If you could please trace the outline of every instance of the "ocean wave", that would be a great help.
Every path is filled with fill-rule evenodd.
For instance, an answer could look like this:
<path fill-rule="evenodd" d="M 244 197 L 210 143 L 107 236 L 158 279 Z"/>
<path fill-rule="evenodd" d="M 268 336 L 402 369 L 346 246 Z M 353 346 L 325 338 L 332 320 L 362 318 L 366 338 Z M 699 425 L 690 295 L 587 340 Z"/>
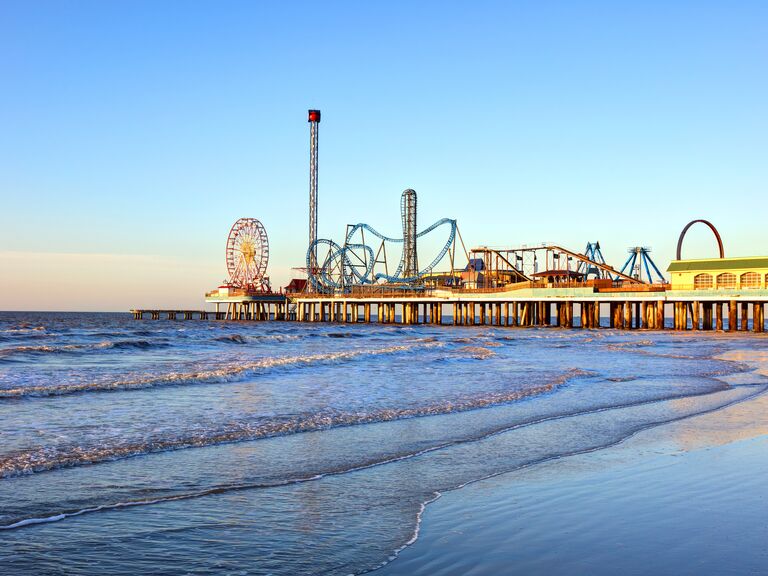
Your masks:
<path fill-rule="evenodd" d="M 310 338 L 332 338 L 336 339 L 353 338 L 367 338 L 370 334 L 363 332 L 325 332 L 320 331 L 316 332 L 312 332 L 305 335 L 305 337 Z"/>
<path fill-rule="evenodd" d="M 640 348 L 651 347 L 656 345 L 656 343 L 650 340 L 639 340 L 633 341 L 618 342 L 605 345 L 607 349 L 615 351 L 634 351 L 634 349 Z"/>
<path fill-rule="evenodd" d="M 482 360 L 493 356 L 496 354 L 491 350 L 482 346 L 465 346 L 456 350 L 456 353 L 464 357 L 469 357 Z"/>
<path fill-rule="evenodd" d="M 21 325 L 21 326 L 10 328 L 0 330 L 0 333 L 6 333 L 13 334 L 18 333 L 43 332 L 47 330 L 47 328 L 41 325 L 37 326 L 25 325 Z"/>
<path fill-rule="evenodd" d="M 362 333 L 342 332 L 331 332 L 324 335 L 329 338 L 359 338 L 364 337 L 367 335 Z"/>
<path fill-rule="evenodd" d="M 141 349 L 164 348 L 170 345 L 166 340 L 155 339 L 151 341 L 145 340 L 130 340 L 110 342 L 102 342 L 94 346 L 95 348 L 104 349 Z"/>
<path fill-rule="evenodd" d="M 0 349 L 0 358 L 6 358 L 17 355 L 65 354 L 78 353 L 95 350 L 116 349 L 140 349 L 163 348 L 169 346 L 168 341 L 158 340 L 122 340 L 120 341 L 105 341 L 97 343 L 58 345 L 42 345 L 34 346 L 28 345 L 16 346 Z"/>
<path fill-rule="evenodd" d="M 248 341 L 245 337 L 239 334 L 232 334 L 230 335 L 220 336 L 213 339 L 214 340 L 220 342 L 232 343 L 237 344 L 244 344 Z"/>
<path fill-rule="evenodd" d="M 251 342 L 261 342 L 265 341 L 274 342 L 281 342 L 297 340 L 303 337 L 299 335 L 277 334 L 256 334 L 246 336 L 238 333 L 234 334 L 224 335 L 212 338 L 215 341 L 224 343 L 241 344 L 245 344 Z"/>
<path fill-rule="evenodd" d="M 690 355 L 669 353 L 651 352 L 644 350 L 634 350 L 635 353 L 647 355 L 662 358 L 680 359 L 687 360 L 697 360 L 708 359 L 705 357 Z"/>
<path fill-rule="evenodd" d="M 77 345 L 51 346 L 32 346 L 27 345 L 23 346 L 17 346 L 1 349 L 0 350 L 0 358 L 6 357 L 18 354 L 35 354 L 50 353 L 65 352 L 67 351 L 81 348 L 83 346 Z"/>
<path fill-rule="evenodd" d="M 248 490 L 272 488 L 300 484 L 315 481 L 330 476 L 336 476 L 409 459 L 418 456 L 458 443 L 452 442 L 416 451 L 373 460 L 355 466 L 270 482 L 249 483 L 221 485 L 201 490 L 165 496 L 108 503 L 79 509 L 62 511 L 43 516 L 20 518 L 13 520 L 10 524 L 0 525 L 0 530 L 12 530 L 40 524 L 56 522 L 70 518 L 98 512 L 184 500 L 188 500 L 200 498 L 207 496 Z"/>
<path fill-rule="evenodd" d="M 55 333 L 43 332 L 27 332 L 25 333 L 0 333 L 0 342 L 12 342 L 37 341 L 49 339 L 59 335 Z"/>
<path fill-rule="evenodd" d="M 626 352 L 662 358 L 689 360 L 708 360 L 718 352 L 709 352 L 699 355 L 660 351 L 657 349 L 658 343 L 648 340 L 640 340 L 638 341 L 613 343 L 605 345 L 606 349 L 619 352 Z"/>
<path fill-rule="evenodd" d="M 119 391 L 169 385 L 180 385 L 230 381 L 248 374 L 256 373 L 276 368 L 338 362 L 357 358 L 408 352 L 418 348 L 426 348 L 443 346 L 438 342 L 422 342 L 418 341 L 408 345 L 398 345 L 381 348 L 344 351 L 320 354 L 264 358 L 257 361 L 243 362 L 218 368 L 186 372 L 174 372 L 163 374 L 146 376 L 125 380 L 64 384 L 40 385 L 0 389 L 0 399 L 27 397 L 45 397 L 87 392 Z"/>
<path fill-rule="evenodd" d="M 442 400 L 425 406 L 405 408 L 384 408 L 367 412 L 328 411 L 295 415 L 266 420 L 260 419 L 231 422 L 227 427 L 203 432 L 199 430 L 171 437 L 152 437 L 120 445 L 89 446 L 67 446 L 44 447 L 17 451 L 0 457 L 0 478 L 22 475 L 81 465 L 91 464 L 166 451 L 245 441 L 339 427 L 376 423 L 418 417 L 440 415 L 484 408 L 542 395 L 550 392 L 574 378 L 593 374 L 574 367 L 543 384 L 520 390 L 502 391 L 473 396 Z"/>
<path fill-rule="evenodd" d="M 618 352 L 628 352 L 633 354 L 637 354 L 662 358 L 689 360 L 709 360 L 713 354 L 708 352 L 706 355 L 698 355 L 659 351 L 655 348 L 657 344 L 647 340 L 642 340 L 635 342 L 624 342 L 609 344 L 605 346 L 606 349 Z"/>
<path fill-rule="evenodd" d="M 303 476 L 290 477 L 274 481 L 216 485 L 205 489 L 162 496 L 102 504 L 79 509 L 52 512 L 47 515 L 12 519 L 8 524 L 0 525 L 0 530 L 11 530 L 43 523 L 56 522 L 85 514 L 174 501 L 194 499 L 212 495 L 248 490 L 270 488 L 311 482 L 330 476 L 336 476 L 406 460 L 442 450 L 456 445 L 482 441 L 515 430 L 543 423 L 548 421 L 581 416 L 604 411 L 629 408 L 687 396 L 661 398 L 552 415 L 502 426 L 474 436 L 449 440 L 416 450 L 394 453 L 367 460 L 348 467 L 315 471 Z M 715 411 L 757 396 L 766 392 L 766 386 L 758 386 L 757 390 L 736 398 L 732 398 L 721 404 L 688 414 L 676 416 L 658 421 L 632 426 L 617 438 L 602 445 L 544 456 L 508 469 L 463 482 L 451 489 L 459 489 L 469 484 L 515 470 L 526 468 L 548 461 L 582 453 L 593 452 L 618 444 L 643 430 L 664 424 Z M 426 505 L 440 497 L 443 493 L 435 491 L 432 496 L 421 504 L 413 536 L 394 553 L 395 555 L 418 538 L 420 520 Z M 688 396 L 701 396 L 701 393 Z"/>

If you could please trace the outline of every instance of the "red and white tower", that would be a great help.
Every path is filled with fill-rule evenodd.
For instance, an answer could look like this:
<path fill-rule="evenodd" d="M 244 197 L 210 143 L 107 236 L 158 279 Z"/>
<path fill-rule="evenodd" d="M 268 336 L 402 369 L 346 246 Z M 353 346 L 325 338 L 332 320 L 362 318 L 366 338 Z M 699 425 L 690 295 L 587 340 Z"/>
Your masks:
<path fill-rule="evenodd" d="M 310 262 L 310 275 L 316 269 L 318 264 L 317 257 L 317 249 L 315 242 L 318 236 L 317 227 L 318 178 L 318 133 L 321 116 L 320 110 L 308 110 L 308 121 L 310 125 L 310 179 L 309 212 L 309 242 L 308 246 L 313 247 Z"/>

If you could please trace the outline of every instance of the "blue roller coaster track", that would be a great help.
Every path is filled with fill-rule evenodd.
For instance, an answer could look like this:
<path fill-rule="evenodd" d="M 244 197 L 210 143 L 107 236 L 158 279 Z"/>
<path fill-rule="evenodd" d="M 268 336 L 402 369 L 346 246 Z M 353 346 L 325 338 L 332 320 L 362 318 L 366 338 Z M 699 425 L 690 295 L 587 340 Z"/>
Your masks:
<path fill-rule="evenodd" d="M 373 249 L 368 244 L 351 242 L 357 232 L 364 231 L 384 242 L 403 244 L 404 239 L 389 237 L 382 234 L 366 223 L 355 224 L 349 229 L 343 248 L 331 240 L 318 239 L 309 246 L 307 253 L 307 268 L 311 285 L 318 291 L 345 290 L 354 285 L 373 284 L 380 280 L 403 285 L 412 284 L 431 272 L 445 256 L 456 238 L 457 226 L 456 220 L 443 218 L 417 234 L 417 238 L 423 237 L 441 226 L 448 225 L 450 232 L 445 244 L 428 266 L 424 268 L 415 275 L 406 277 L 402 276 L 404 264 L 402 258 L 394 274 L 374 273 L 375 258 Z M 313 254 L 319 253 L 320 248 L 328 252 L 324 260 L 318 260 L 318 268 L 311 268 Z M 353 258 L 365 263 L 363 267 L 353 264 Z M 362 251 L 363 257 L 359 257 Z"/>

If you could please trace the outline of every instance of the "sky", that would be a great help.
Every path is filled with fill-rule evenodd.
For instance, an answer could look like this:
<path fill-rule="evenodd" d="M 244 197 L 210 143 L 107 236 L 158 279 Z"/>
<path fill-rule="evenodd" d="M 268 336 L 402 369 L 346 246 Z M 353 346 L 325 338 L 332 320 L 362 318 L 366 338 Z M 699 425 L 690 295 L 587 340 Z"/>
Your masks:
<path fill-rule="evenodd" d="M 467 245 L 514 246 L 551 242 L 581 251 L 588 241 L 599 241 L 608 262 L 621 268 L 630 246 L 646 245 L 662 271 L 673 258 L 679 232 L 693 218 L 709 218 L 722 233 L 727 256 L 768 255 L 768 195 L 768 2 L 727 1 L 559 2 L 265 2 L 0 0 L 0 310 L 125 310 L 135 307 L 202 308 L 204 293 L 226 279 L 224 248 L 230 226 L 240 217 L 257 217 L 266 227 L 270 244 L 269 272 L 274 286 L 285 285 L 305 259 L 308 235 L 309 107 L 322 110 L 319 144 L 319 237 L 342 240 L 347 223 L 365 222 L 391 236 L 401 235 L 399 196 L 406 187 L 417 190 L 419 229 L 442 217 L 455 218 Z M 716 257 L 716 245 L 707 227 L 694 225 L 686 238 L 683 257 Z M 420 248 L 420 261 L 432 260 L 428 241 Z"/>

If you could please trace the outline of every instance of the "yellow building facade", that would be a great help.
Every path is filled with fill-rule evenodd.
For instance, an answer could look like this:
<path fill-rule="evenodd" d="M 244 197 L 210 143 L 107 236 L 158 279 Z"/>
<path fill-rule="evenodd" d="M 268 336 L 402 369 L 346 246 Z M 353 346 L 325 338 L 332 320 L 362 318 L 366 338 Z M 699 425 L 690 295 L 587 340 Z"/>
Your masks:
<path fill-rule="evenodd" d="M 668 268 L 672 290 L 763 290 L 768 289 L 768 257 L 743 257 L 739 258 L 724 258 L 672 261 Z"/>

